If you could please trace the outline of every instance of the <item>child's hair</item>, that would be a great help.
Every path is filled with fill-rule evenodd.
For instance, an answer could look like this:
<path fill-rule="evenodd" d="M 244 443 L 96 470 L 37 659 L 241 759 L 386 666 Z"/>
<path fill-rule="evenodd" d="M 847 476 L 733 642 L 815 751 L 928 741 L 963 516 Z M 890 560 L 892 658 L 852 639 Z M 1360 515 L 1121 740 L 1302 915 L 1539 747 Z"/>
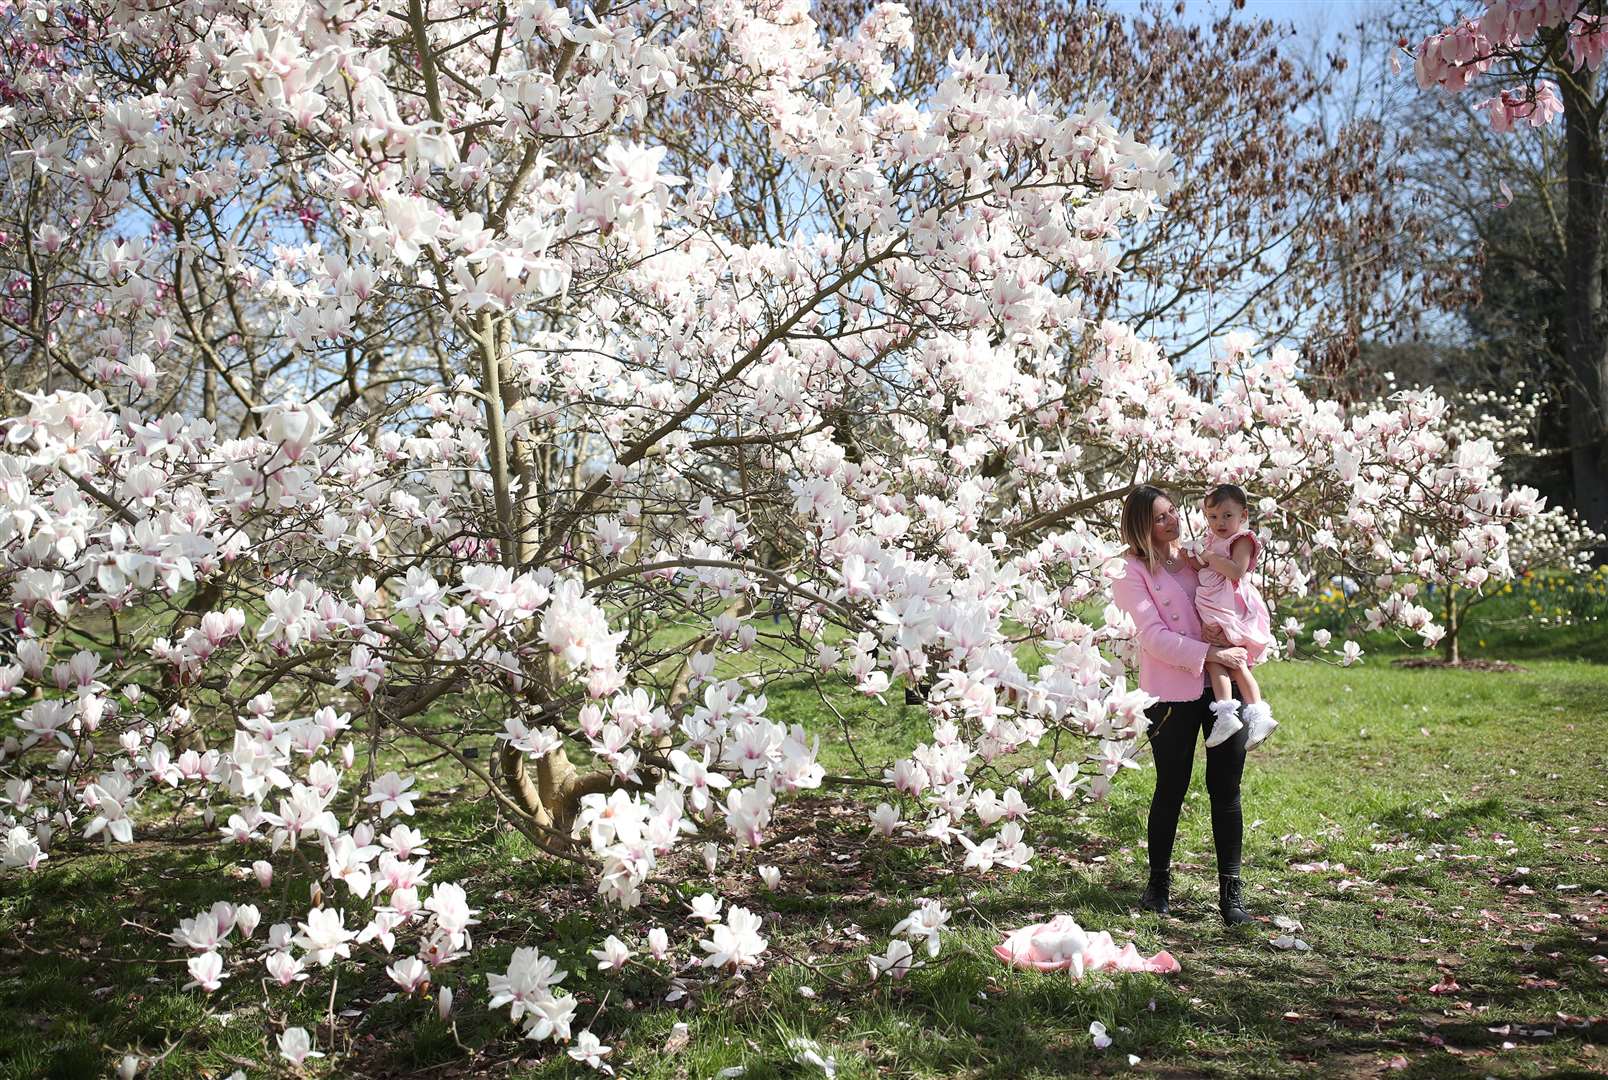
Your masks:
<path fill-rule="evenodd" d="M 1204 504 L 1208 507 L 1214 507 L 1225 500 L 1237 505 L 1243 510 L 1248 510 L 1249 506 L 1247 496 L 1244 490 L 1236 484 L 1222 484 L 1211 489 L 1205 497 Z"/>

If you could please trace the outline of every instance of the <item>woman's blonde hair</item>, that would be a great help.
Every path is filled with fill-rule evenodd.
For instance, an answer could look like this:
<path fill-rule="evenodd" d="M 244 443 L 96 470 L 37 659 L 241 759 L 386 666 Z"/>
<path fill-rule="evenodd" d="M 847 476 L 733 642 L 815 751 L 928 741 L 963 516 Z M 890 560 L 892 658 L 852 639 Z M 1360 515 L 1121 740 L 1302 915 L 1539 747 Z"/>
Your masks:
<path fill-rule="evenodd" d="M 1154 502 L 1160 498 L 1171 498 L 1166 491 L 1156 486 L 1147 484 L 1137 487 L 1129 493 L 1124 501 L 1120 521 L 1120 534 L 1132 553 L 1144 559 L 1148 567 L 1154 571 L 1160 557 L 1156 549 L 1153 533 L 1155 519 Z"/>

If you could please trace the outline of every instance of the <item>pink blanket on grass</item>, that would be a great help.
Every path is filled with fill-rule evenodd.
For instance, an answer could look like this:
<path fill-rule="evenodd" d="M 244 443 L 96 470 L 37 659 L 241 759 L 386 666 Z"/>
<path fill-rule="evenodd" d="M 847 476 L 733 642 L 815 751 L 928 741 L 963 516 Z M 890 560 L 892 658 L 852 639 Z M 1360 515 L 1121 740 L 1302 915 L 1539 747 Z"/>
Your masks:
<path fill-rule="evenodd" d="M 1108 932 L 1086 932 L 1069 915 L 1057 915 L 1047 922 L 1028 926 L 1010 933 L 993 951 L 1001 960 L 1018 967 L 1041 971 L 1071 970 L 1075 978 L 1081 978 L 1084 972 L 1106 970 L 1168 974 L 1181 970 L 1178 961 L 1168 952 L 1162 951 L 1149 958 L 1143 957 L 1131 942 L 1119 948 Z"/>

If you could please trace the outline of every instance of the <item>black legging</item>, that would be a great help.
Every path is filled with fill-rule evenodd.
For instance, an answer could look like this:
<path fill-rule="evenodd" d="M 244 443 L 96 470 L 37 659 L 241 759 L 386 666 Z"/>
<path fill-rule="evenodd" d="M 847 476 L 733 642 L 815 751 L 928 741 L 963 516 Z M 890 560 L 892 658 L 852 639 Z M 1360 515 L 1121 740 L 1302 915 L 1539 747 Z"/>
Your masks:
<path fill-rule="evenodd" d="M 1151 871 L 1166 871 L 1170 866 L 1179 817 L 1192 774 L 1196 742 L 1213 723 L 1211 690 L 1206 690 L 1197 701 L 1158 702 L 1148 710 L 1150 744 L 1156 765 L 1156 785 L 1148 818 L 1148 858 Z M 1221 744 L 1206 750 L 1206 783 L 1211 805 L 1211 820 L 1219 874 L 1236 876 L 1240 872 L 1243 835 L 1240 789 L 1246 750 L 1247 731 L 1243 729 Z"/>

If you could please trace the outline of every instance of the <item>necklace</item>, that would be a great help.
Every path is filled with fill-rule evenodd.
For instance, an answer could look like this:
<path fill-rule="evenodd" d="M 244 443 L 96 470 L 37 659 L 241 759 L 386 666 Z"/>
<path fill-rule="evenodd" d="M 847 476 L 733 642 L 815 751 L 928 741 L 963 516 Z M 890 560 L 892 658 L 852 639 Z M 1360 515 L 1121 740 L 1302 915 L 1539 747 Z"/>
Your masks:
<path fill-rule="evenodd" d="M 1176 569 L 1178 565 L 1178 561 L 1175 557 L 1169 556 L 1164 556 L 1163 561 L 1163 566 L 1170 570 Z"/>

